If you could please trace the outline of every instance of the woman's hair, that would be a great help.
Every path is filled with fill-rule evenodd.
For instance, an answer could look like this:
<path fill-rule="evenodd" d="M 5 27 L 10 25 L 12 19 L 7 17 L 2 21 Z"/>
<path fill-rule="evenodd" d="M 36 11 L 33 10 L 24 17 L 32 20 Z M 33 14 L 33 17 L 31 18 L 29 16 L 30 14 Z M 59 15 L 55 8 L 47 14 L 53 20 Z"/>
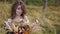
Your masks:
<path fill-rule="evenodd" d="M 14 19 L 16 15 L 16 10 L 19 4 L 20 5 L 21 5 L 22 14 L 19 16 L 22 16 L 24 19 L 24 14 L 26 13 L 25 10 L 25 6 L 23 2 L 21 1 L 16 1 L 13 5 L 11 9 L 11 18 Z"/>

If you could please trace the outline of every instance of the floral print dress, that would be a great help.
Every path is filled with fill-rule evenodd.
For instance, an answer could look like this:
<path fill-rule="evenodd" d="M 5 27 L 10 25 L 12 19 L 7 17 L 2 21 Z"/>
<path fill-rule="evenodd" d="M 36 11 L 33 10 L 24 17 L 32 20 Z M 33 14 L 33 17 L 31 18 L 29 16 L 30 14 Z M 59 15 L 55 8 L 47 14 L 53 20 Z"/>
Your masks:
<path fill-rule="evenodd" d="M 18 27 L 28 25 L 30 24 L 28 19 L 26 15 L 24 19 L 23 18 L 18 21 L 20 22 L 17 22 L 13 21 L 10 17 L 6 22 L 5 20 L 4 29 L 6 34 L 8 34 L 8 32 L 12 32 L 14 30 L 10 31 L 9 28 L 15 29 L 17 32 L 18 28 Z"/>

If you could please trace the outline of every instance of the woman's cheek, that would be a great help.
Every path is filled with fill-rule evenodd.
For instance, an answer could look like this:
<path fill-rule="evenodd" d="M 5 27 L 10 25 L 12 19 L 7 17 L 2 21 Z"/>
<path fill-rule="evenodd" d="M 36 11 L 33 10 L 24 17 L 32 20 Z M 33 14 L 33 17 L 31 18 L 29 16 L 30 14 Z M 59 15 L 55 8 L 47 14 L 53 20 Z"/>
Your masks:
<path fill-rule="evenodd" d="M 19 15 L 19 12 L 17 10 L 16 14 Z"/>

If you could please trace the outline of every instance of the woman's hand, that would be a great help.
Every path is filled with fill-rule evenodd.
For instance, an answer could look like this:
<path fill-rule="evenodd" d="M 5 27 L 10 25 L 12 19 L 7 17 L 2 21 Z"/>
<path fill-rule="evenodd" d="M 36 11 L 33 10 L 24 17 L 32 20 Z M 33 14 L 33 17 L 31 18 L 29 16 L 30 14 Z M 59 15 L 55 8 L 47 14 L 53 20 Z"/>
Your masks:
<path fill-rule="evenodd" d="M 35 19 L 34 22 L 35 24 L 39 24 L 39 20 L 37 19 Z"/>

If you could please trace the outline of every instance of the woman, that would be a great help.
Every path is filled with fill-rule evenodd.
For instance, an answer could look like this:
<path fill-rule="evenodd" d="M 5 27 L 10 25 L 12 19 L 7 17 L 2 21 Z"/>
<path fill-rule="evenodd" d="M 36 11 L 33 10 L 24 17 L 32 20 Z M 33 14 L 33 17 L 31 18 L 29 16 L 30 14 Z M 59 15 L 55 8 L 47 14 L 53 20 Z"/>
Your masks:
<path fill-rule="evenodd" d="M 25 15 L 26 14 L 26 11 L 25 11 L 25 6 L 24 6 L 24 3 L 22 1 L 18 1 L 14 3 L 11 10 L 11 17 L 7 19 L 7 21 L 5 21 L 5 32 L 6 32 L 6 34 L 9 34 L 9 33 L 12 34 L 17 31 L 19 26 L 21 26 L 21 25 L 24 26 L 24 25 L 29 25 L 29 20 L 28 20 L 28 17 Z M 15 24 L 14 22 L 16 22 Z M 23 22 L 21 23 L 21 22 Z M 17 26 L 15 27 L 15 26 Z M 13 31 L 15 31 L 13 32 Z M 23 24 L 22 24 L 23 23 Z M 23 29 L 24 29 L 24 28 Z"/>

